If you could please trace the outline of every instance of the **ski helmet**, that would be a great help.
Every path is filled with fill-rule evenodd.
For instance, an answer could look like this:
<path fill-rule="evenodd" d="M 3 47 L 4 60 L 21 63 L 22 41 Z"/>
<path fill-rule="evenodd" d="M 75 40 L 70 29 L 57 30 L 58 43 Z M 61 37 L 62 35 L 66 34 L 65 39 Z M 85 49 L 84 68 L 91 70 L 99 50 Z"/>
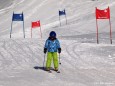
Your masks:
<path fill-rule="evenodd" d="M 55 37 L 56 39 L 56 32 L 55 31 L 51 31 L 49 35 L 51 37 Z"/>

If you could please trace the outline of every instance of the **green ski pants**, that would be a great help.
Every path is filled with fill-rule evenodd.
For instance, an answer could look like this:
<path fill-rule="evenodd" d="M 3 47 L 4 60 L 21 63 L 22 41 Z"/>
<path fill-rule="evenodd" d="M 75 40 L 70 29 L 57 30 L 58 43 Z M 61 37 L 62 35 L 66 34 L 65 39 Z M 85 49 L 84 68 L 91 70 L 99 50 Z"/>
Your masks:
<path fill-rule="evenodd" d="M 58 69 L 58 65 L 59 67 L 58 62 L 58 57 L 57 52 L 48 52 L 47 55 L 46 68 L 51 68 L 52 58 L 53 60 L 55 70 L 56 69 Z"/>

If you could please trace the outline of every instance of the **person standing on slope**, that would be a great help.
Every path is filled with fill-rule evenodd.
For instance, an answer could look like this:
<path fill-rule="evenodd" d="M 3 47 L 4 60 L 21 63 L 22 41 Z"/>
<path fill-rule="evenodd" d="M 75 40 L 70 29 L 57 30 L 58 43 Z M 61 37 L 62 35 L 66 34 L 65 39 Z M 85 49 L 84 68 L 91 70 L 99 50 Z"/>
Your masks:
<path fill-rule="evenodd" d="M 59 40 L 56 38 L 56 34 L 55 31 L 51 31 L 49 35 L 49 38 L 46 40 L 44 48 L 44 53 L 46 54 L 47 52 L 47 57 L 46 66 L 46 70 L 49 71 L 50 71 L 52 60 L 53 59 L 54 66 L 54 70 L 57 71 L 58 71 L 58 65 L 59 67 L 58 60 L 58 56 L 57 51 L 60 55 L 61 51 L 61 49 Z"/>

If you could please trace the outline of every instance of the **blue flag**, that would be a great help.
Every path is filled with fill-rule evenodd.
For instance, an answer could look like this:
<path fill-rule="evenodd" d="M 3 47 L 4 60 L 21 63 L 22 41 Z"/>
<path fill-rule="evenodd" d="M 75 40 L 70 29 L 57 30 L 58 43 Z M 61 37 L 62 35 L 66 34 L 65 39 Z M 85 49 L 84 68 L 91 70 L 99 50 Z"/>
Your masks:
<path fill-rule="evenodd" d="M 66 13 L 64 9 L 63 11 L 59 11 L 59 16 L 66 15 Z"/>
<path fill-rule="evenodd" d="M 21 14 L 15 14 L 13 13 L 12 21 L 24 21 L 23 13 Z"/>

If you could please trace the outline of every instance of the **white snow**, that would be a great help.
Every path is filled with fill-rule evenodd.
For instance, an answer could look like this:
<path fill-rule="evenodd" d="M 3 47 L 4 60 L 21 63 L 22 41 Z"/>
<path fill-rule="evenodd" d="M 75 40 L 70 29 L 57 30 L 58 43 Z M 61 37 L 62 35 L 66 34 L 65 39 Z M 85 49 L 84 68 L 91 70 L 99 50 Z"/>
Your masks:
<path fill-rule="evenodd" d="M 115 86 L 115 34 L 115 15 L 114 17 L 115 11 L 115 0 L 6 0 L 0 0 L 0 86 Z M 45 41 L 48 37 L 50 31 L 55 30 L 60 41 L 62 49 L 61 58 L 61 65 L 59 65 L 59 70 L 61 71 L 60 75 L 53 71 L 51 74 L 44 71 L 40 68 L 43 66 L 44 56 L 43 49 Z M 95 7 L 102 9 L 108 8 L 106 7 L 110 6 L 111 14 L 111 18 L 113 43 L 111 46 L 110 42 L 109 33 L 110 29 L 109 28 L 109 24 L 108 20 L 104 21 L 105 20 L 98 20 L 99 28 L 99 40 L 100 44 L 96 44 L 96 28 L 95 11 Z M 16 13 L 20 13 L 24 12 L 25 24 L 25 28 L 26 38 L 24 39 L 23 37 L 22 22 L 13 22 L 13 28 L 12 39 L 10 39 L 10 32 L 12 16 L 13 11 Z M 39 29 L 33 29 L 33 37 L 31 40 L 31 21 L 41 20 L 43 37 L 41 40 Z M 59 9 L 62 10 L 65 8 L 67 13 L 68 24 L 66 26 L 64 16 L 61 16 L 62 25 L 60 28 L 59 22 L 59 18 L 58 13 Z M 39 67 L 38 69 L 34 69 L 34 67 Z"/>

